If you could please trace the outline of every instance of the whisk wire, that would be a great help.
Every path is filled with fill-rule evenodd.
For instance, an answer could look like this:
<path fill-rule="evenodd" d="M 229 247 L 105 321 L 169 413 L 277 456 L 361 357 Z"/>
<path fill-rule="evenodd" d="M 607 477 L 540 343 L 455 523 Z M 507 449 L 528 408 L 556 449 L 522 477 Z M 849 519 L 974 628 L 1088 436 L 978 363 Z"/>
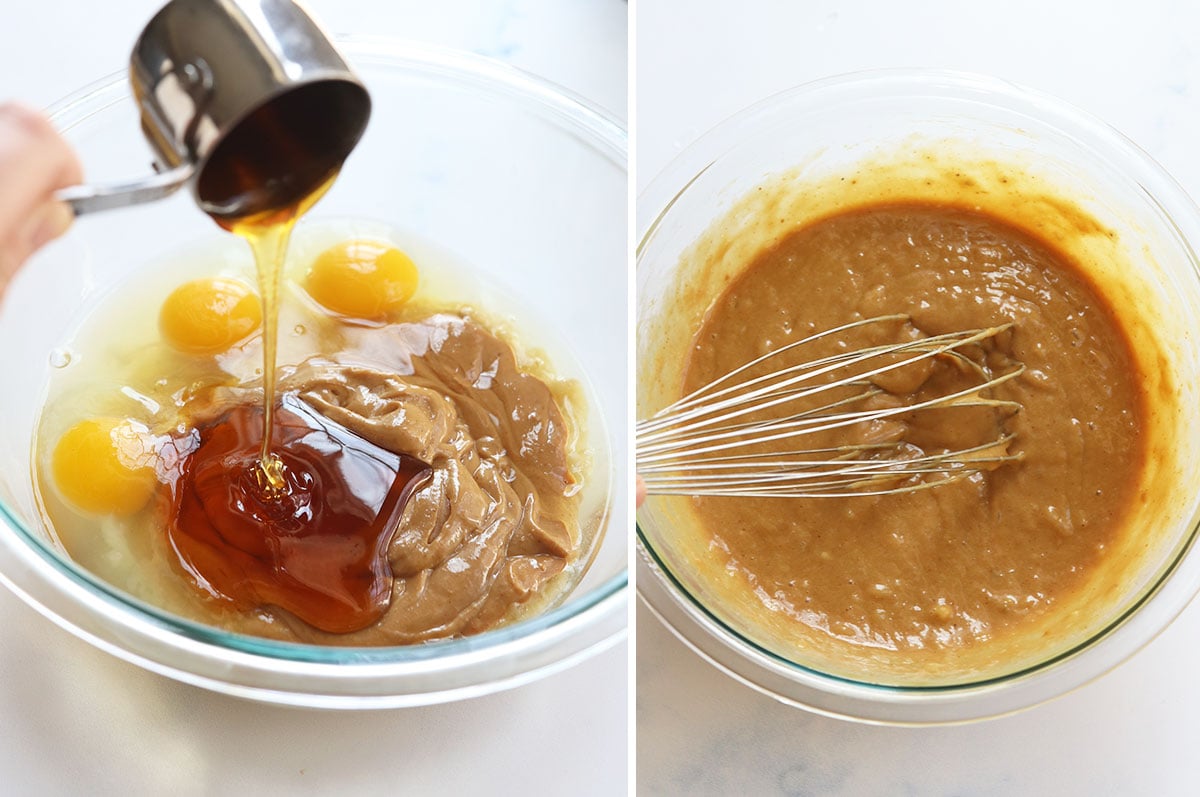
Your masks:
<path fill-rule="evenodd" d="M 817 378 L 838 368 L 866 361 L 885 353 L 890 354 L 915 349 L 923 351 L 916 360 L 948 351 L 992 336 L 1011 327 L 1011 324 L 915 339 L 897 344 L 881 345 L 833 355 L 770 373 L 718 390 L 716 388 L 768 360 L 779 357 L 787 352 L 840 332 L 847 331 L 873 323 L 908 320 L 906 315 L 891 315 L 865 319 L 812 335 L 768 352 L 707 384 L 662 409 L 649 419 L 641 422 L 640 427 L 653 428 L 656 419 L 668 419 L 679 415 L 680 411 L 702 402 L 710 403 L 710 407 L 722 406 L 712 400 L 734 392 L 755 398 L 770 387 L 748 392 L 751 387 L 764 382 L 772 382 L 776 388 Z M 859 374 L 860 378 L 866 378 L 910 364 L 914 360 L 882 366 L 878 371 Z M 783 377 L 801 371 L 802 379 L 784 381 Z M 938 344 L 949 342 L 944 348 Z"/>
<path fill-rule="evenodd" d="M 872 378 L 982 340 L 1005 330 L 1005 326 L 954 333 L 887 346 L 872 347 L 850 354 L 836 355 L 785 369 L 714 393 L 709 392 L 714 382 L 694 392 L 684 399 L 669 406 L 637 426 L 638 441 L 648 446 L 665 437 L 694 432 L 707 426 L 722 424 L 739 417 L 841 387 L 868 382 Z M 910 358 L 807 388 L 792 389 L 794 385 L 812 381 L 837 370 L 882 356 L 915 350 L 919 351 Z M 714 399 L 719 396 L 728 396 L 707 406 L 695 407 L 697 401 Z M 795 346 L 795 343 L 759 358 L 756 363 Z M 799 342 L 808 342 L 818 335 Z M 728 375 L 716 381 L 724 382 Z"/>
<path fill-rule="evenodd" d="M 797 347 L 873 323 L 907 321 L 909 316 L 900 314 L 864 319 L 810 336 L 760 356 L 678 400 L 636 426 L 637 467 L 651 493 L 667 494 L 813 497 L 825 495 L 871 495 L 918 490 L 958 480 L 1021 458 L 1021 452 L 1008 452 L 1012 434 L 971 447 L 914 456 L 903 441 L 872 442 L 790 451 L 753 451 L 748 449 L 861 424 L 869 424 L 936 408 L 989 408 L 1008 415 L 1020 411 L 1020 404 L 984 395 L 994 388 L 1020 376 L 1026 368 L 1020 362 L 998 375 L 962 350 L 1012 328 L 1009 324 L 942 334 L 833 354 L 737 382 L 739 376 Z M 909 404 L 851 409 L 887 392 L 872 381 L 898 369 L 932 360 L 950 361 L 979 379 L 979 383 Z M 799 408 L 780 417 L 749 417 L 790 404 Z M 835 391 L 826 401 L 821 394 Z"/>
<path fill-rule="evenodd" d="M 638 461 L 655 462 L 686 451 L 689 456 L 740 446 L 766 443 L 793 437 L 827 431 L 868 421 L 906 414 L 937 406 L 943 407 L 988 406 L 1018 410 L 1020 405 L 1013 402 L 988 399 L 978 395 L 981 390 L 995 387 L 1020 375 L 1025 370 L 1022 364 L 1013 370 L 993 378 L 983 384 L 909 405 L 836 414 L 817 414 L 813 411 L 764 422 L 744 424 L 740 429 L 724 429 L 719 432 L 690 437 L 677 437 L 667 442 L 660 442 L 638 447 Z M 684 426 L 679 431 L 684 433 L 710 423 Z M 768 402 L 755 409 L 773 406 L 781 402 Z M 758 434 L 746 434 L 747 430 L 764 431 Z M 852 397 L 856 401 L 867 396 Z"/>

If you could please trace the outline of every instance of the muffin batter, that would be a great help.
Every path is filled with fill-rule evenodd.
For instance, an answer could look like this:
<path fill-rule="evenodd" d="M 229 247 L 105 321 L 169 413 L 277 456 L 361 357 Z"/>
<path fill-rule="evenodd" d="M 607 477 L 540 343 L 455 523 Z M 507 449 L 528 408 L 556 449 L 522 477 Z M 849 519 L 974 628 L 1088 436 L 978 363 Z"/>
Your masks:
<path fill-rule="evenodd" d="M 918 415 L 903 431 L 906 441 L 927 451 L 986 441 L 998 431 L 1016 433 L 1012 446 L 1024 459 L 952 484 L 904 495 L 825 499 L 695 498 L 695 513 L 711 541 L 709 552 L 730 583 L 725 586 L 747 596 L 764 626 L 798 647 L 892 671 L 953 670 L 957 652 L 998 638 L 1052 609 L 1099 567 L 1135 500 L 1146 453 L 1141 430 L 1147 407 L 1130 347 L 1111 309 L 1068 259 L 1055 248 L 990 215 L 945 204 L 898 202 L 865 207 L 822 218 L 788 234 L 757 257 L 711 306 L 695 339 L 682 390 L 685 394 L 773 348 L 855 319 L 894 313 L 909 313 L 912 326 L 894 331 L 897 338 L 1013 323 L 1012 330 L 988 342 L 979 355 L 984 361 L 1025 363 L 1025 374 L 996 388 L 994 397 L 1019 402 L 1020 413 L 948 418 L 943 411 Z M 909 384 L 880 384 L 898 400 L 908 403 L 923 390 L 942 389 L 937 368 Z M 886 341 L 853 336 L 834 343 L 851 348 Z"/>

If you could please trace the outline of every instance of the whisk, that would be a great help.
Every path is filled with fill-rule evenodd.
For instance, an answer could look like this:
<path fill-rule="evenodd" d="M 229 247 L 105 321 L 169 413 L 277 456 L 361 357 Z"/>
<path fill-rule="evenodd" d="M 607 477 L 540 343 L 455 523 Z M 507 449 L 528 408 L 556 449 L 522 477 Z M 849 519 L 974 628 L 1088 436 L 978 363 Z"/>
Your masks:
<path fill-rule="evenodd" d="M 916 491 L 951 482 L 1021 459 L 1022 453 L 1008 451 L 1014 435 L 996 429 L 996 438 L 953 450 L 926 452 L 902 438 L 782 450 L 780 442 L 859 425 L 899 419 L 934 409 L 991 408 L 1006 416 L 1021 410 L 1017 402 L 989 398 L 991 389 L 1022 374 L 1026 366 L 1010 361 L 996 374 L 977 354 L 979 344 L 1011 328 L 1011 324 L 948 333 L 840 352 L 753 376 L 751 372 L 805 346 L 870 325 L 909 322 L 908 315 L 894 314 L 859 320 L 780 347 L 716 379 L 636 424 L 636 464 L 649 494 L 775 497 L 863 496 Z M 897 371 L 931 361 L 956 364 L 967 380 L 966 386 L 897 406 L 887 404 L 888 394 L 878 383 Z"/>

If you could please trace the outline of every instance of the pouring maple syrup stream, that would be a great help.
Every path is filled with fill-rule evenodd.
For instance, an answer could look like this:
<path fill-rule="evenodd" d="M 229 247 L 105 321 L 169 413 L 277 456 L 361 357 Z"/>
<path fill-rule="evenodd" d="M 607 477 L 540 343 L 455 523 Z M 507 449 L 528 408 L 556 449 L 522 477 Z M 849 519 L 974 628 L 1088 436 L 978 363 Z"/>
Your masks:
<path fill-rule="evenodd" d="M 276 396 L 276 352 L 281 283 L 289 241 L 296 222 L 328 192 L 340 168 L 314 173 L 312 149 L 323 143 L 306 137 L 306 125 L 282 127 L 268 105 L 240 127 L 214 156 L 220 168 L 211 163 L 201 178 L 200 192 L 229 197 L 228 212 L 209 213 L 219 225 L 247 241 L 255 258 L 262 306 L 263 396 L 260 407 L 243 403 L 197 425 L 199 440 L 173 490 L 173 517 L 168 532 L 181 564 L 201 590 L 240 609 L 262 605 L 280 606 L 320 630 L 345 634 L 375 623 L 390 603 L 392 575 L 386 552 L 410 495 L 429 477 L 430 467 L 410 456 L 383 450 L 319 414 L 294 395 Z"/>
<path fill-rule="evenodd" d="M 262 307 L 263 325 L 263 435 L 258 473 L 261 487 L 267 491 L 278 491 L 284 487 L 283 461 L 272 451 L 279 307 L 279 293 L 288 245 L 296 222 L 327 193 L 337 176 L 336 171 L 314 190 L 292 205 L 279 210 L 270 210 L 242 219 L 229 222 L 218 220 L 219 224 L 245 240 L 251 248 L 255 261 Z"/>
<path fill-rule="evenodd" d="M 325 154 L 334 144 L 327 133 L 328 127 L 317 123 L 317 117 L 326 103 L 308 95 L 292 94 L 263 105 L 236 127 L 213 153 L 207 168 L 200 175 L 198 194 L 219 199 L 209 203 L 209 214 L 220 226 L 244 239 L 249 245 L 255 261 L 262 307 L 263 329 L 263 357 L 264 427 L 259 477 L 265 489 L 278 490 L 284 485 L 280 461 L 271 451 L 276 376 L 275 372 L 279 306 L 279 291 L 290 237 L 296 224 L 331 188 L 340 170 L 340 164 L 330 166 Z"/>

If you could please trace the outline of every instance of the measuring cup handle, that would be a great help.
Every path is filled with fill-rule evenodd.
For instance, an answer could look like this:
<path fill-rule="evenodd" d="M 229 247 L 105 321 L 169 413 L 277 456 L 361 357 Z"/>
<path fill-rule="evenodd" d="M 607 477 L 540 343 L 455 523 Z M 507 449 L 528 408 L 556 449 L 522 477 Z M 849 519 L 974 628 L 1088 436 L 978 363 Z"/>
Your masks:
<path fill-rule="evenodd" d="M 69 204 L 76 216 L 111 209 L 120 208 L 160 199 L 170 195 L 186 184 L 194 172 L 194 164 L 184 163 L 173 169 L 133 181 L 96 186 L 88 185 L 73 186 L 56 192 L 54 197 Z"/>

